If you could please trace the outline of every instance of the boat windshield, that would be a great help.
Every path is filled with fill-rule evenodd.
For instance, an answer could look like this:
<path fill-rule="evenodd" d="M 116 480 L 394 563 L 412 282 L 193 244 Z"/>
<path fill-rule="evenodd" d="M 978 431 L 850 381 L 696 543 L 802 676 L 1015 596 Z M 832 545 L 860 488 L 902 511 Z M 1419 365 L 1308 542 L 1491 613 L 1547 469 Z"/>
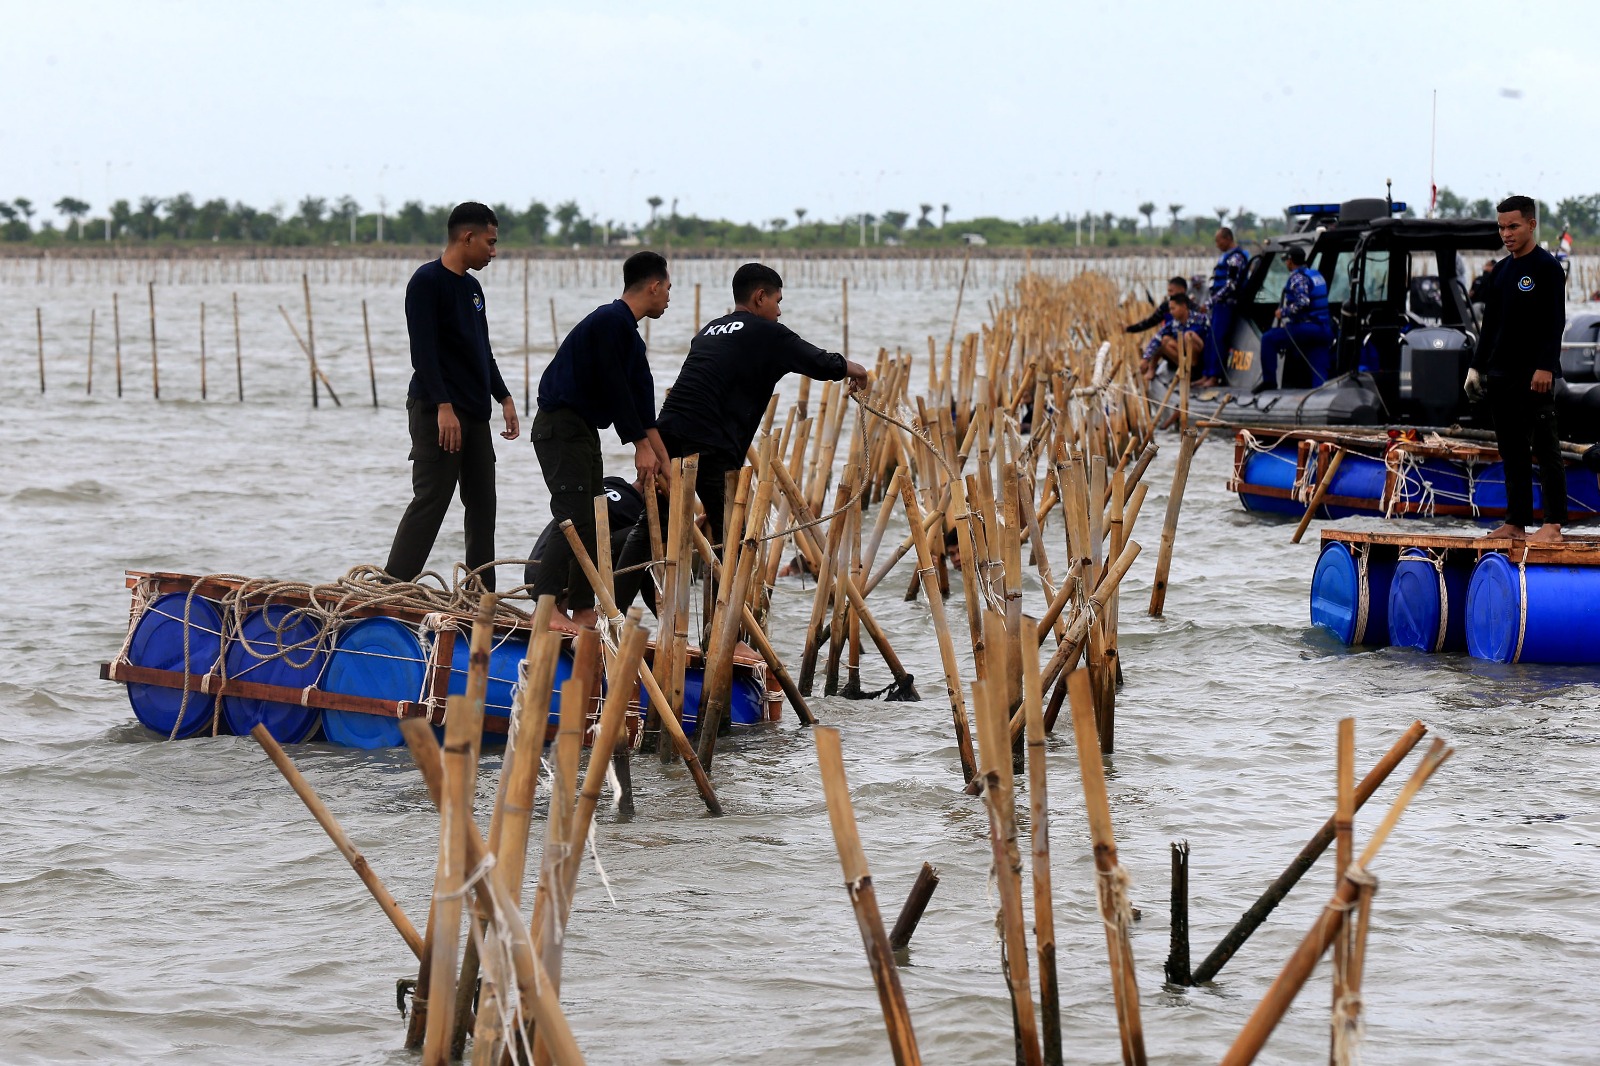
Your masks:
<path fill-rule="evenodd" d="M 1365 258 L 1366 270 L 1363 281 L 1362 294 L 1364 302 L 1381 302 L 1387 298 L 1390 258 L 1390 252 L 1386 250 L 1374 250 L 1367 253 Z M 1341 251 L 1335 254 L 1331 267 L 1324 275 L 1328 285 L 1328 299 L 1331 304 L 1341 304 L 1349 299 L 1351 286 L 1350 270 L 1353 262 L 1352 253 Z"/>
<path fill-rule="evenodd" d="M 1286 259 L 1282 253 L 1274 253 L 1269 260 L 1265 276 L 1253 300 L 1256 305 L 1275 306 L 1280 302 L 1289 273 Z"/>

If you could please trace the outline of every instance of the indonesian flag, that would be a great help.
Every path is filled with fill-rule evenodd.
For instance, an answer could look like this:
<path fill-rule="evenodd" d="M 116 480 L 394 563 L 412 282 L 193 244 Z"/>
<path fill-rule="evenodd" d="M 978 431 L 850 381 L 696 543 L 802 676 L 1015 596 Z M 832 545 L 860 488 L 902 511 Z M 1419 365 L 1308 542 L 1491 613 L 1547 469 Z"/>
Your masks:
<path fill-rule="evenodd" d="M 1436 208 L 1438 188 L 1436 184 L 1430 184 L 1430 196 L 1429 217 L 1433 216 Z"/>
<path fill-rule="evenodd" d="M 1563 253 L 1570 254 L 1572 249 L 1572 239 L 1569 231 L 1565 227 L 1559 239 L 1559 248 Z"/>

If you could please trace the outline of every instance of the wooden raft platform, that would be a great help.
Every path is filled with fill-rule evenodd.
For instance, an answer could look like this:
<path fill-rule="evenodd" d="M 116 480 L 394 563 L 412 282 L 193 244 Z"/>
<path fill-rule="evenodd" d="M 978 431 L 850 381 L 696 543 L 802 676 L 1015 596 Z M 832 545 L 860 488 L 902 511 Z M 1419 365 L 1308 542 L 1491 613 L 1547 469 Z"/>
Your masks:
<path fill-rule="evenodd" d="M 1526 540 L 1478 537 L 1405 531 L 1356 531 L 1324 528 L 1321 532 L 1321 543 L 1340 542 L 1353 546 L 1364 546 L 1380 558 L 1396 559 L 1400 552 L 1409 548 L 1468 555 L 1475 559 L 1489 553 L 1503 554 L 1515 562 L 1536 565 L 1577 566 L 1600 566 L 1600 535 L 1567 535 L 1562 544 L 1549 546 L 1529 544 Z"/>
<path fill-rule="evenodd" d="M 426 696 L 419 700 L 392 700 L 330 692 L 314 686 L 301 689 L 224 677 L 218 673 L 198 674 L 136 666 L 122 659 L 100 664 L 100 678 L 116 682 L 186 690 L 203 695 L 228 696 L 397 718 L 427 718 L 434 725 L 443 725 L 456 642 L 469 640 L 474 617 L 469 613 L 423 610 L 401 604 L 340 605 L 341 597 L 330 592 L 308 595 L 298 590 L 279 588 L 266 595 L 246 594 L 240 602 L 251 609 L 268 605 L 340 607 L 342 615 L 349 618 L 383 617 L 434 630 L 434 639 L 426 645 Z M 125 586 L 131 590 L 143 585 L 152 598 L 172 592 L 215 601 L 238 594 L 247 582 L 178 572 L 125 571 Z M 735 652 L 734 666 L 749 672 L 761 685 L 768 721 L 780 718 L 783 694 L 758 655 Z M 597 667 L 586 717 L 593 722 L 603 701 L 601 667 Z M 505 715 L 485 714 L 484 733 L 506 734 L 510 724 Z M 496 623 L 496 641 L 520 632 L 532 636 L 530 625 Z M 629 734 L 637 730 L 643 706 L 636 700 L 629 705 Z M 692 645 L 688 649 L 689 666 L 701 663 L 702 649 Z M 137 599 L 130 609 L 130 633 L 140 618 Z M 654 654 L 654 640 L 646 646 L 646 661 Z M 563 632 L 563 643 L 570 647 L 573 637 Z M 552 722 L 547 733 L 552 738 L 558 727 Z"/>

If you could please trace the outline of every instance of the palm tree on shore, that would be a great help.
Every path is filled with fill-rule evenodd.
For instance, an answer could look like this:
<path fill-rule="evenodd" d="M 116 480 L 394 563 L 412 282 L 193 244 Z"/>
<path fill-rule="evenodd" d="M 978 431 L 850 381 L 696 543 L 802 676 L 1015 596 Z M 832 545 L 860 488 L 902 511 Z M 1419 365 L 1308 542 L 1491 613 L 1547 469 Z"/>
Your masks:
<path fill-rule="evenodd" d="M 1156 209 L 1156 204 L 1152 202 L 1143 202 L 1138 207 L 1138 211 L 1146 218 L 1147 226 L 1147 233 L 1153 235 L 1153 214 Z"/>

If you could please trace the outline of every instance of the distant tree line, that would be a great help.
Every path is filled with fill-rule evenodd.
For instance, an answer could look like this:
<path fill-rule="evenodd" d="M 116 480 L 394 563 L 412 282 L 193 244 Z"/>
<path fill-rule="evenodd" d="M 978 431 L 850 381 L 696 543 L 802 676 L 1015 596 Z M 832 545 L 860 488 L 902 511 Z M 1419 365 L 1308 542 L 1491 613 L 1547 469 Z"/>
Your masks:
<path fill-rule="evenodd" d="M 1018 247 L 1189 247 L 1206 244 L 1218 225 L 1230 225 L 1243 242 L 1284 231 L 1282 214 L 1260 215 L 1244 207 L 1189 211 L 1181 204 L 1140 203 L 1132 216 L 1110 211 L 1012 219 L 993 217 L 951 218 L 951 204 L 921 203 L 916 211 L 888 210 L 817 220 L 804 206 L 760 222 L 738 222 L 678 213 L 676 200 L 663 212 L 664 199 L 651 195 L 647 222 L 629 223 L 592 217 L 571 199 L 551 206 L 534 199 L 523 209 L 497 202 L 501 244 L 510 247 L 687 246 L 701 248 L 837 248 L 861 246 L 940 246 L 966 243 Z M 423 245 L 441 242 L 450 205 L 406 201 L 393 211 L 366 209 L 353 198 L 304 197 L 292 211 L 280 203 L 263 209 L 221 199 L 198 201 L 185 192 L 170 197 L 115 201 L 98 215 L 88 202 L 65 196 L 52 204 L 59 219 L 36 220 L 38 207 L 26 197 L 0 201 L 0 240 L 48 246 L 81 242 L 262 244 L 294 247 L 386 243 Z M 1569 227 L 1576 238 L 1600 235 L 1600 194 L 1563 199 L 1553 209 L 1541 202 L 1541 218 L 1549 225 Z M 1493 217 L 1492 200 L 1468 200 L 1443 187 L 1438 193 L 1438 213 L 1445 217 Z"/>

